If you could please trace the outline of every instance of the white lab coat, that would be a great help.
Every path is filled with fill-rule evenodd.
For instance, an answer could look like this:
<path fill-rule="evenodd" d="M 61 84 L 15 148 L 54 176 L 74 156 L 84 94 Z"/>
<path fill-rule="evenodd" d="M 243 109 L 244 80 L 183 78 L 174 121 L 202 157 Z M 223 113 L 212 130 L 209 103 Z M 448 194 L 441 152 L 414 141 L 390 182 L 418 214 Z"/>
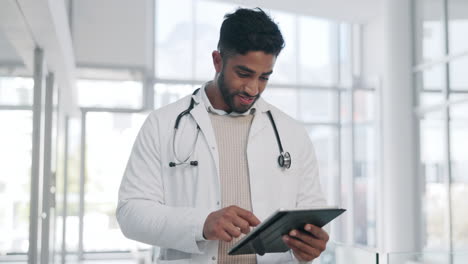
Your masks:
<path fill-rule="evenodd" d="M 174 160 L 172 144 L 175 120 L 178 114 L 189 107 L 191 95 L 176 102 L 151 113 L 140 130 L 134 145 L 120 186 L 118 206 L 116 214 L 122 231 L 126 237 L 162 248 L 158 263 L 217 263 L 218 241 L 203 241 L 202 236 L 203 224 L 209 213 L 220 209 L 220 196 L 218 150 L 212 125 L 199 91 L 194 97 L 196 104 L 190 115 L 183 117 L 180 124 L 176 142 L 179 158 L 186 157 L 195 139 L 197 123 L 201 130 L 194 152 L 190 160 L 198 160 L 198 166 L 182 165 L 174 168 L 167 165 Z M 247 150 L 247 154 L 253 213 L 262 221 L 279 208 L 315 207 L 326 205 L 320 189 L 316 157 L 310 140 L 302 125 L 260 98 L 256 103 L 256 110 L 249 134 Z M 279 150 L 274 131 L 266 113 L 267 110 L 271 110 L 285 151 L 289 151 L 292 158 L 291 169 L 280 168 L 277 161 Z M 291 252 L 257 255 L 257 263 L 297 263 Z"/>

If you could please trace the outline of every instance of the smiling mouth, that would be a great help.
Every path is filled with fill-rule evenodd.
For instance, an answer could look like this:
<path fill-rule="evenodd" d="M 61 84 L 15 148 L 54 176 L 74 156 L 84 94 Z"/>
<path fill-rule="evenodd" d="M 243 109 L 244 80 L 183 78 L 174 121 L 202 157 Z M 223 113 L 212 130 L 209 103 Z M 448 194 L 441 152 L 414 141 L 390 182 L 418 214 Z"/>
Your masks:
<path fill-rule="evenodd" d="M 249 97 L 241 95 L 238 95 L 241 103 L 245 105 L 249 105 L 253 103 L 256 98 L 257 97 Z"/>

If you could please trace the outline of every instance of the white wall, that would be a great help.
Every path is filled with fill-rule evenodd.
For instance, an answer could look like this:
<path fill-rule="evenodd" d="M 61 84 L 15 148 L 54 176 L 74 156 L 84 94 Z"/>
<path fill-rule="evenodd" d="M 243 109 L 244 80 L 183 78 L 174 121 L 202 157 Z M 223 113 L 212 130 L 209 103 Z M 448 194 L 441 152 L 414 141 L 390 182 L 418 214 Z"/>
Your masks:
<path fill-rule="evenodd" d="M 119 68 L 151 68 L 152 56 L 153 31 L 154 25 L 152 0 L 101 0 L 99 1 L 89 0 L 72 1 L 72 36 L 74 43 L 77 66 L 105 66 Z"/>

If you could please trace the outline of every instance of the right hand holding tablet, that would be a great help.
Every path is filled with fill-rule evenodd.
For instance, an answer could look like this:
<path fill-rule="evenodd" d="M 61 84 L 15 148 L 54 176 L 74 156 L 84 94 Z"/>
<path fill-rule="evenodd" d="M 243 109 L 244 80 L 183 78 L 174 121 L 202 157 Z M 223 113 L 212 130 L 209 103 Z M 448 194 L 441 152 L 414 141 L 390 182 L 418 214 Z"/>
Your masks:
<path fill-rule="evenodd" d="M 205 221 L 203 229 L 203 236 L 208 240 L 221 240 L 229 242 L 234 238 L 239 237 L 242 233 L 246 234 L 250 232 L 250 227 L 256 226 L 260 224 L 260 220 L 251 212 L 236 206 L 230 206 L 210 213 Z"/>

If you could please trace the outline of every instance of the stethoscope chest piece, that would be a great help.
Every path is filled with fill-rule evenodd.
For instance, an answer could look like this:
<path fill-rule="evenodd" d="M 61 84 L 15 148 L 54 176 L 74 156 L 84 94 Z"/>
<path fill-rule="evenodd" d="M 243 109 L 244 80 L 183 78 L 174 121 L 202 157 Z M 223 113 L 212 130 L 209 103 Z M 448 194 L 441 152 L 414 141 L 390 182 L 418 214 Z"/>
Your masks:
<path fill-rule="evenodd" d="M 284 152 L 286 153 L 281 153 L 279 157 L 278 158 L 278 163 L 280 167 L 284 168 L 289 169 L 291 165 L 291 157 L 289 152 Z"/>
<path fill-rule="evenodd" d="M 289 169 L 292 161 L 290 153 L 286 151 L 286 153 L 283 149 L 280 137 L 277 129 L 274 120 L 270 111 L 266 111 L 269 118 L 273 128 L 276 138 L 280 153 L 278 157 L 278 163 L 281 168 L 284 168 Z"/>

